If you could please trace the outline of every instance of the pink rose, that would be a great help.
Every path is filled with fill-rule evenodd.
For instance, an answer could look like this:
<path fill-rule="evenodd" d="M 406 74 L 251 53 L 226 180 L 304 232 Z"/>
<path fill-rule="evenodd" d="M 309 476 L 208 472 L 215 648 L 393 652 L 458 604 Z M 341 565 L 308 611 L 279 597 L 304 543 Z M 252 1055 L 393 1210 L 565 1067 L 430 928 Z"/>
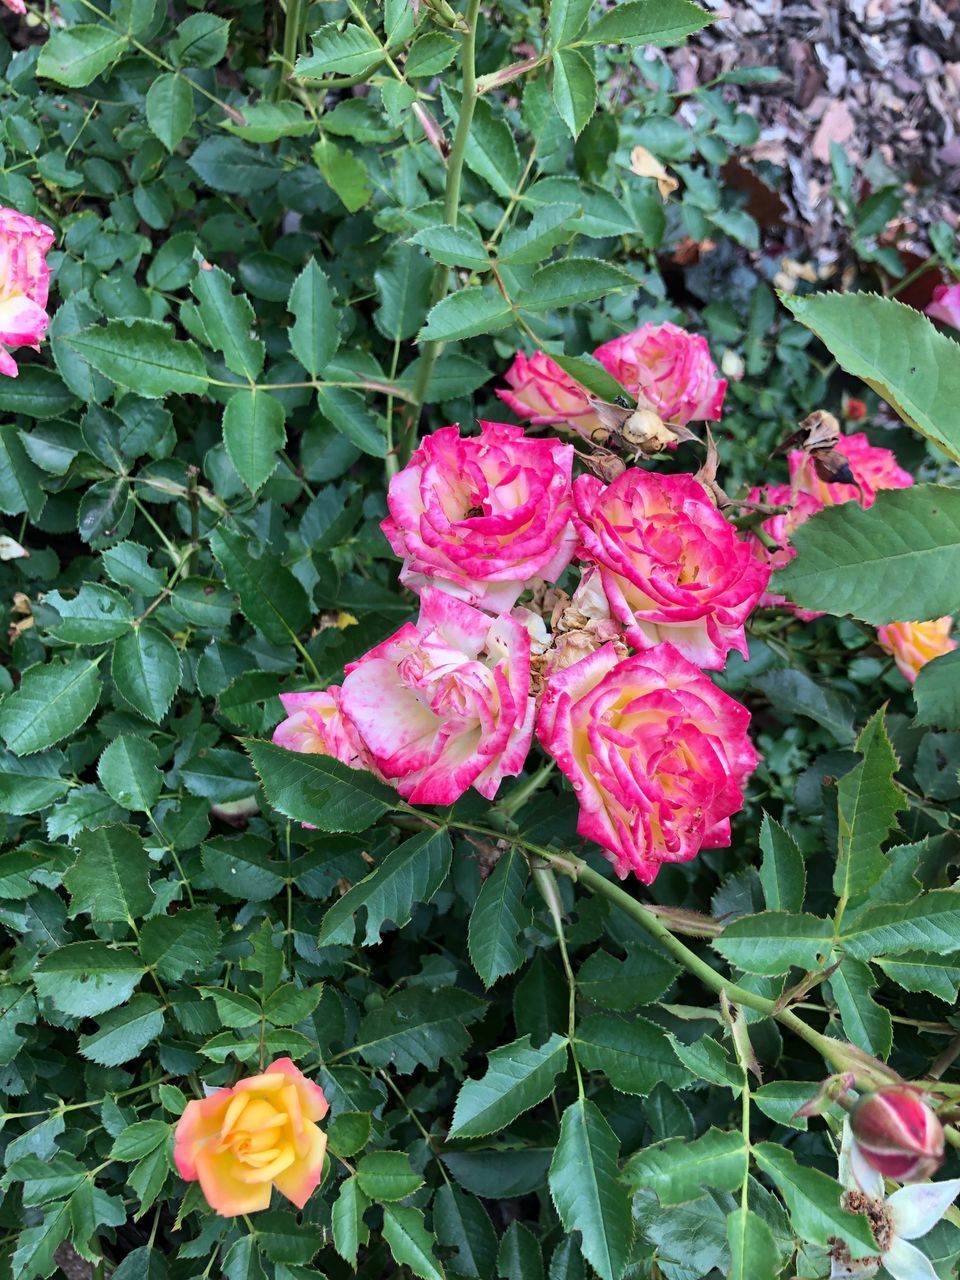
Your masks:
<path fill-rule="evenodd" d="M 6 8 L 15 14 L 22 15 L 26 13 L 26 8 L 24 0 L 1 0 Z"/>
<path fill-rule="evenodd" d="M 280 698 L 288 717 L 275 728 L 272 740 L 276 744 L 295 752 L 330 756 L 353 768 L 361 768 L 376 773 L 376 768 L 352 724 L 343 715 L 340 703 L 340 687 L 331 685 L 327 690 L 280 694 Z"/>
<path fill-rule="evenodd" d="M 653 882 L 661 863 L 689 861 L 703 847 L 721 847 L 730 844 L 730 816 L 742 808 L 742 789 L 758 758 L 747 736 L 749 711 L 725 694 L 668 643 L 621 661 L 611 643 L 547 679 L 537 725 L 538 739 L 573 785 L 580 807 L 577 831 L 604 848 L 622 879 L 631 870 L 646 884 Z"/>
<path fill-rule="evenodd" d="M 520 351 L 505 376 L 511 391 L 497 389 L 496 394 L 520 417 L 538 425 L 566 424 L 588 441 L 599 434 L 601 439 L 608 434 L 594 408 L 587 390 L 544 353 L 538 352 L 529 358 Z"/>
<path fill-rule="evenodd" d="M 12 209 L 0 207 L 0 374 L 17 377 L 17 364 L 5 348 L 27 346 L 37 349 L 50 321 L 45 309 L 49 288 L 49 269 L 44 258 L 54 242 L 54 233 L 49 227 Z"/>
<path fill-rule="evenodd" d="M 871 445 L 864 433 L 841 436 L 835 450 L 846 457 L 858 485 L 823 481 L 817 476 L 812 459 L 803 450 L 792 450 L 788 457 L 791 481 L 794 487 L 811 494 L 824 505 L 833 505 L 854 500 L 867 509 L 872 506 L 878 490 L 911 487 L 914 478 L 899 465 L 893 453 L 887 449 Z"/>
<path fill-rule="evenodd" d="M 794 490 L 789 484 L 754 488 L 749 492 L 748 501 L 769 506 L 785 506 L 789 510 L 768 517 L 760 526 L 764 533 L 777 544 L 776 550 L 771 548 L 755 535 L 750 536 L 749 543 L 756 558 L 774 571 L 783 567 L 795 557 L 796 552 L 790 543 L 792 535 L 798 526 L 822 509 L 823 505 L 818 498 L 802 490 Z M 803 609 L 789 601 L 783 595 L 767 590 L 757 604 L 763 608 L 786 607 L 804 621 L 812 621 L 824 614 Z"/>
<path fill-rule="evenodd" d="M 955 328 L 960 328 L 960 282 L 952 285 L 939 285 L 934 289 L 932 300 L 924 310 L 926 315 L 932 318 Z"/>
<path fill-rule="evenodd" d="M 341 706 L 383 777 L 414 803 L 451 804 L 471 786 L 492 800 L 503 777 L 520 774 L 531 744 L 535 704 L 530 694 L 531 636 L 522 619 L 503 614 L 495 619 L 438 589 L 423 588 L 419 621 L 405 624 L 393 636 L 347 667 L 340 695 Z"/>
<path fill-rule="evenodd" d="M 689 333 L 668 321 L 659 325 L 648 323 L 631 332 L 604 344 L 595 350 L 594 356 L 624 387 L 637 397 L 639 407 L 651 409 L 668 423 L 685 426 L 693 420 L 720 420 L 727 380 L 719 377 L 704 337 Z"/>
<path fill-rule="evenodd" d="M 688 474 L 666 475 L 631 467 L 608 486 L 589 474 L 578 478 L 574 486 L 576 529 L 582 544 L 581 559 L 596 565 L 596 573 L 587 572 L 573 602 L 588 616 L 602 616 L 601 608 L 619 623 L 632 647 L 643 651 L 665 641 L 676 646 L 680 653 L 704 669 L 721 669 L 731 648 L 747 656 L 744 622 L 767 586 L 771 568 L 759 562 L 716 508 L 703 486 Z"/>
<path fill-rule="evenodd" d="M 572 505 L 571 486 L 573 447 L 545 439 L 526 439 L 520 426 L 483 422 L 480 436 L 462 438 L 457 427 L 443 428 L 425 438 L 407 466 L 390 481 L 387 499 L 390 514 L 380 525 L 394 551 L 403 558 L 401 581 L 419 594 L 425 585 L 434 585 L 463 600 L 496 614 L 508 611 L 533 577 L 555 580 L 572 560 L 577 538 L 571 524 Z"/>
<path fill-rule="evenodd" d="M 919 622 L 895 622 L 878 628 L 877 636 L 881 648 L 893 658 L 897 667 L 908 682 L 914 684 L 923 666 L 935 658 L 953 651 L 957 648 L 957 641 L 949 637 L 953 624 L 952 617 L 946 616 L 936 620 Z"/>

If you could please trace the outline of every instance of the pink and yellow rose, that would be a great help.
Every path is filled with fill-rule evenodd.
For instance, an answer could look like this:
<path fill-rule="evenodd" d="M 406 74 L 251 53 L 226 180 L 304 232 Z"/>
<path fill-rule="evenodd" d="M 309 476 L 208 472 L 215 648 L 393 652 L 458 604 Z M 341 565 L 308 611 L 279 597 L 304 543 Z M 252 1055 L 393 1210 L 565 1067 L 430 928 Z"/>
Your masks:
<path fill-rule="evenodd" d="M 343 716 L 340 704 L 340 686 L 331 686 L 327 690 L 280 694 L 279 698 L 288 717 L 275 728 L 272 741 L 276 744 L 295 752 L 330 756 L 353 768 L 363 768 L 376 773 L 374 764 L 351 722 Z"/>
<path fill-rule="evenodd" d="M 573 785 L 579 804 L 578 832 L 604 849 L 622 879 L 632 870 L 644 884 L 652 882 L 662 863 L 690 861 L 702 847 L 722 847 L 731 843 L 730 817 L 742 807 L 742 789 L 758 760 L 747 734 L 749 711 L 722 692 L 672 646 L 666 643 L 623 661 L 610 643 L 575 664 L 548 677 L 537 723 L 538 739 Z"/>
<path fill-rule="evenodd" d="M 595 567 L 588 570 L 573 602 L 587 617 L 610 616 L 621 626 L 629 643 L 640 651 L 666 641 L 703 669 L 721 669 L 731 648 L 747 656 L 744 622 L 766 588 L 771 568 L 758 560 L 717 509 L 706 490 L 690 475 L 666 475 L 631 467 L 608 486 L 589 474 L 578 478 L 574 486 L 576 508 L 575 527 L 582 543 L 580 558 Z"/>
<path fill-rule="evenodd" d="M 577 541 L 571 522 L 573 447 L 552 440 L 526 439 L 520 426 L 484 422 L 479 437 L 462 437 L 456 427 L 443 428 L 425 438 L 407 466 L 390 481 L 387 499 L 389 514 L 381 526 L 393 550 L 403 558 L 400 581 L 418 593 L 427 585 L 437 586 L 468 603 L 495 613 L 508 612 L 531 578 L 556 579 L 571 561 Z"/>
<path fill-rule="evenodd" d="M 390 638 L 347 667 L 340 695 L 342 710 L 382 777 L 413 803 L 451 804 L 471 786 L 492 800 L 504 776 L 519 775 L 530 748 L 535 710 L 530 691 L 531 639 L 524 617 L 505 615 L 493 618 L 438 589 L 424 588 L 418 622 L 406 624 Z"/>
<path fill-rule="evenodd" d="M 953 651 L 957 648 L 957 641 L 949 636 L 953 626 L 953 617 L 947 616 L 935 620 L 918 622 L 895 622 L 878 628 L 878 641 L 882 649 L 893 658 L 898 669 L 909 683 L 914 684 L 920 671 L 930 661 Z"/>
<path fill-rule="evenodd" d="M 273 1187 L 301 1210 L 322 1179 L 327 1136 L 317 1126 L 329 1109 L 321 1088 L 306 1078 L 289 1058 L 279 1059 L 260 1074 L 240 1081 L 231 1088 L 217 1090 L 204 1099 L 189 1102 L 177 1124 L 174 1141 L 174 1161 L 181 1176 L 188 1181 L 199 1180 L 205 1199 L 217 1214 L 233 1217 L 269 1208 Z"/>
<path fill-rule="evenodd" d="M 668 423 L 685 426 L 692 421 L 720 420 L 727 381 L 719 376 L 703 336 L 691 334 L 671 322 L 658 324 L 648 323 L 597 348 L 593 355 L 622 386 L 637 398 L 638 407 L 651 409 Z"/>
<path fill-rule="evenodd" d="M 8 208 L 0 208 L 0 374 L 17 377 L 17 363 L 6 349 L 27 346 L 37 350 L 50 322 L 46 309 L 50 275 L 45 256 L 54 242 L 54 231 L 29 216 Z"/>
<path fill-rule="evenodd" d="M 587 440 L 607 434 L 586 389 L 544 353 L 537 352 L 529 358 L 519 351 L 505 377 L 511 390 L 497 389 L 497 394 L 517 416 L 538 425 L 566 424 Z"/>
<path fill-rule="evenodd" d="M 773 571 L 782 568 L 797 555 L 790 541 L 797 527 L 823 508 L 823 503 L 813 495 L 802 490 L 795 490 L 789 485 L 771 485 L 752 489 L 748 496 L 749 503 L 788 508 L 769 517 L 761 523 L 761 529 L 776 544 L 776 548 L 769 547 L 758 537 L 751 535 L 749 542 L 755 557 Z M 803 609 L 792 604 L 782 595 L 767 589 L 757 604 L 763 608 L 788 608 L 804 621 L 811 621 L 823 615 L 818 612 Z"/>
<path fill-rule="evenodd" d="M 950 285 L 939 285 L 934 289 L 932 299 L 924 310 L 926 315 L 952 327 L 960 329 L 960 282 Z"/>
<path fill-rule="evenodd" d="M 914 478 L 898 464 L 894 454 L 888 449 L 871 445 L 865 433 L 841 436 L 835 448 L 836 452 L 846 457 L 851 472 L 858 483 L 853 484 L 824 481 L 817 475 L 813 461 L 808 453 L 801 450 L 792 450 L 788 457 L 792 487 L 813 495 L 823 505 L 834 505 L 853 500 L 866 508 L 872 507 L 878 490 L 911 487 Z"/>

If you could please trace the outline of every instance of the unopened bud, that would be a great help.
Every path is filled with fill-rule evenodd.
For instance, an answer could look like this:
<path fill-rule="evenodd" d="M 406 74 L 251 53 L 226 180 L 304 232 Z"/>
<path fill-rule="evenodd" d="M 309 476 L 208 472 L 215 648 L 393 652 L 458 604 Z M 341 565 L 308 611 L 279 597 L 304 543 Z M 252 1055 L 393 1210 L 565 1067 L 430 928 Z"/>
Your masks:
<path fill-rule="evenodd" d="M 867 415 L 868 410 L 865 402 L 858 398 L 850 397 L 846 399 L 843 408 L 844 416 L 849 420 L 858 421 L 864 419 Z"/>
<path fill-rule="evenodd" d="M 902 1182 L 926 1180 L 938 1169 L 944 1157 L 944 1133 L 940 1120 L 918 1091 L 907 1087 L 890 1086 L 863 1096 L 855 1106 L 851 1115 L 851 1127 L 858 1149 L 868 1164 L 886 1177 Z"/>

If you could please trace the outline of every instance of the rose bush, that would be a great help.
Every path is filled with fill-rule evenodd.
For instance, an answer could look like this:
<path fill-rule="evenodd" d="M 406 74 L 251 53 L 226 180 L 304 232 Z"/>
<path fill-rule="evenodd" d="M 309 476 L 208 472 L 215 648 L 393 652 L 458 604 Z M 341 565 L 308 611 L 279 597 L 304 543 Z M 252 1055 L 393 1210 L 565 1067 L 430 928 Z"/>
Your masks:
<path fill-rule="evenodd" d="M 775 1280 L 879 1271 L 946 1280 L 959 1256 L 956 1153 L 960 715 L 951 629 L 957 610 L 957 342 L 922 313 L 960 278 L 954 228 L 929 216 L 917 169 L 905 194 L 874 157 L 864 173 L 834 145 L 817 212 L 819 231 L 837 210 L 826 257 L 808 257 L 771 139 L 757 137 L 757 95 L 781 92 L 773 68 L 725 64 L 711 35 L 681 55 L 668 49 L 712 20 L 690 0 L 542 6 L 355 1 L 7 4 L 0 22 L 0 578 L 5 606 L 0 673 L 0 969 L 0 1272 L 14 1280 L 63 1274 L 131 1280 L 410 1280 Z M 846 1114 L 905 1087 L 931 1120 L 886 1187 L 850 1152 Z"/>

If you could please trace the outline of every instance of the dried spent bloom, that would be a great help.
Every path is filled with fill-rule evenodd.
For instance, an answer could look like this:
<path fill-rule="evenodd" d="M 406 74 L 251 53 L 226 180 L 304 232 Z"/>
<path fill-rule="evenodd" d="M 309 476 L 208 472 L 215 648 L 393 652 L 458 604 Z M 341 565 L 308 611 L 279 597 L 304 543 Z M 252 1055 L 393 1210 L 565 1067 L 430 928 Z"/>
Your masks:
<path fill-rule="evenodd" d="M 926 1180 L 941 1166 L 944 1156 L 944 1134 L 942 1124 L 919 1090 L 906 1087 L 888 1086 L 862 1096 L 853 1109 L 850 1122 L 854 1140 L 860 1153 L 869 1165 L 886 1177 L 900 1182 Z"/>
<path fill-rule="evenodd" d="M 532 578 L 556 579 L 571 561 L 577 540 L 571 523 L 572 507 L 571 481 L 573 448 L 553 440 L 526 438 L 520 426 L 483 422 L 479 437 L 462 437 L 456 427 L 442 428 L 424 439 L 406 467 L 391 479 L 387 497 L 389 515 L 380 525 L 394 551 L 403 558 L 400 581 L 418 593 L 429 584 L 494 614 L 508 611 Z"/>
<path fill-rule="evenodd" d="M 927 316 L 955 328 L 960 329 L 960 282 L 950 285 L 940 285 L 935 288 L 931 301 L 924 310 Z"/>
<path fill-rule="evenodd" d="M 492 800 L 503 778 L 521 773 L 531 743 L 535 710 L 530 692 L 531 638 L 526 611 L 494 618 L 439 590 L 427 587 L 422 591 L 420 617 L 347 667 L 340 695 L 342 711 L 373 761 L 380 775 L 413 803 L 450 804 L 471 786 Z"/>
<path fill-rule="evenodd" d="M 755 557 L 748 543 L 721 514 L 702 485 L 690 475 L 664 475 L 632 467 L 606 487 L 595 476 L 579 476 L 574 486 L 576 509 L 574 523 L 583 547 L 578 556 L 590 566 L 573 600 L 588 617 L 610 616 L 621 626 L 630 645 L 642 650 L 665 641 L 673 645 L 686 657 L 706 669 L 721 669 L 731 648 L 747 656 L 744 622 L 768 585 L 771 569 Z"/>
<path fill-rule="evenodd" d="M 742 807 L 742 788 L 758 760 L 747 734 L 750 712 L 721 691 L 671 645 L 664 643 L 626 660 L 611 642 L 573 665 L 551 673 L 546 681 L 536 729 L 540 742 L 573 785 L 579 804 L 578 833 L 600 844 L 622 878 L 632 871 L 644 883 L 652 883 L 662 863 L 691 860 L 701 848 L 723 847 L 730 843 L 730 817 Z"/>
<path fill-rule="evenodd" d="M 802 450 L 792 450 L 788 458 L 791 481 L 794 488 L 805 491 L 827 506 L 854 500 L 867 509 L 871 507 L 879 490 L 912 487 L 913 477 L 899 466 L 894 455 L 890 450 L 870 444 L 865 434 L 859 433 L 840 437 L 836 445 L 836 452 L 845 456 L 857 484 L 826 482 L 817 475 L 814 463 L 810 456 Z"/>
<path fill-rule="evenodd" d="M 175 1129 L 174 1159 L 179 1175 L 189 1182 L 199 1180 L 205 1199 L 217 1214 L 232 1217 L 269 1208 L 273 1186 L 300 1210 L 321 1181 L 327 1137 L 318 1127 L 329 1107 L 321 1088 L 307 1079 L 289 1058 L 281 1058 L 258 1075 L 241 1080 L 231 1088 L 217 1090 L 204 1099 L 189 1101 Z"/>
<path fill-rule="evenodd" d="M 727 381 L 719 377 L 704 337 L 687 332 L 670 321 L 659 324 L 648 323 L 633 331 L 602 345 L 594 351 L 594 357 L 638 400 L 638 407 L 651 409 L 668 423 L 686 426 L 692 421 L 711 421 L 720 419 Z"/>
<path fill-rule="evenodd" d="M 12 209 L 0 207 L 0 374 L 17 377 L 17 364 L 6 348 L 27 346 L 37 350 L 49 323 L 46 307 L 49 289 L 49 270 L 45 257 L 54 242 L 54 233 L 48 226 Z"/>
<path fill-rule="evenodd" d="M 595 408 L 589 392 L 569 375 L 554 361 L 542 352 L 537 352 L 529 358 L 519 351 L 505 377 L 511 390 L 497 389 L 496 393 L 517 416 L 536 425 L 567 425 L 585 439 L 603 441 L 609 434 Z"/>
<path fill-rule="evenodd" d="M 898 669 L 910 684 L 914 684 L 920 671 L 930 661 L 953 651 L 957 648 L 957 640 L 949 636 L 953 626 L 953 617 L 945 616 L 935 620 L 920 622 L 895 622 L 879 627 L 877 633 L 878 642 L 883 650 L 893 658 Z"/>

